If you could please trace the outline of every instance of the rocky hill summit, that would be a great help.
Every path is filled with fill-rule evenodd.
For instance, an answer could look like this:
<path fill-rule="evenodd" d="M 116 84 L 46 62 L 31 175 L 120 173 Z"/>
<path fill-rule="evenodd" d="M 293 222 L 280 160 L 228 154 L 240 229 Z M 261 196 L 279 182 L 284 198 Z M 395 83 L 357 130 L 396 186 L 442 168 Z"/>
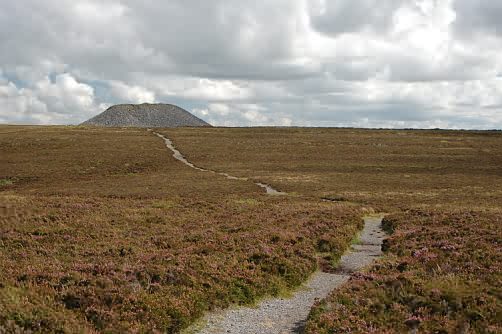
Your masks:
<path fill-rule="evenodd" d="M 83 123 L 82 125 L 92 126 L 113 127 L 146 127 L 150 128 L 161 127 L 195 127 L 212 126 L 183 109 L 177 106 L 169 104 L 149 104 L 145 103 L 140 105 L 129 104 L 115 105 L 107 109 L 107 110 Z"/>

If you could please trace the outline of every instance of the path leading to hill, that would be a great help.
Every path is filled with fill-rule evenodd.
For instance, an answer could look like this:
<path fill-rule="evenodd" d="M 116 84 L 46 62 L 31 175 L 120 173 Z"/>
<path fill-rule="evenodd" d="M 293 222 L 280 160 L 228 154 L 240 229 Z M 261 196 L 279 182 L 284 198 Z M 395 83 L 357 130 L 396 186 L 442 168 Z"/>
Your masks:
<path fill-rule="evenodd" d="M 357 244 L 353 245 L 341 258 L 339 266 L 335 273 L 316 272 L 309 281 L 294 294 L 292 298 L 275 298 L 262 301 L 256 308 L 250 307 L 225 310 L 208 315 L 199 323 L 190 328 L 186 333 L 213 334 L 229 333 L 234 334 L 270 334 L 301 333 L 306 322 L 309 313 L 315 301 L 326 298 L 332 291 L 348 281 L 350 274 L 361 270 L 373 263 L 381 254 L 381 246 L 385 233 L 381 228 L 382 216 L 367 216 L 365 220 L 365 225 Z"/>
<path fill-rule="evenodd" d="M 155 132 L 149 129 L 149 131 L 152 131 L 154 134 L 163 139 L 168 149 L 170 149 L 173 153 L 173 157 L 188 166 L 199 171 L 212 173 L 226 177 L 227 179 L 236 180 L 249 181 L 249 179 L 247 178 L 236 177 L 224 172 L 219 172 L 199 167 L 193 164 L 192 162 L 188 161 L 174 145 L 170 139 L 163 135 L 159 133 Z M 279 191 L 275 189 L 270 185 L 259 182 L 255 182 L 256 185 L 264 189 L 265 189 L 266 193 L 270 195 L 286 195 L 286 193 Z"/>
<path fill-rule="evenodd" d="M 337 270 L 333 273 L 316 272 L 302 287 L 295 292 L 291 298 L 276 298 L 264 300 L 255 307 L 250 307 L 222 310 L 218 312 L 209 314 L 201 321 L 188 329 L 185 333 L 212 334 L 228 333 L 233 334 L 274 334 L 301 333 L 304 327 L 310 311 L 316 300 L 324 299 L 335 289 L 347 282 L 351 274 L 359 271 L 369 266 L 382 254 L 381 247 L 385 234 L 381 226 L 383 216 L 372 215 L 364 218 L 365 223 L 357 244 L 352 245 L 350 249 L 341 257 Z M 164 140 L 165 144 L 173 153 L 173 157 L 188 166 L 199 171 L 217 174 L 233 180 L 249 181 L 249 179 L 236 177 L 224 172 L 218 172 L 200 167 L 187 160 L 168 138 L 161 134 L 151 131 L 156 135 Z M 284 195 L 285 193 L 278 191 L 269 185 L 258 182 L 254 183 L 265 189 L 268 195 Z"/>

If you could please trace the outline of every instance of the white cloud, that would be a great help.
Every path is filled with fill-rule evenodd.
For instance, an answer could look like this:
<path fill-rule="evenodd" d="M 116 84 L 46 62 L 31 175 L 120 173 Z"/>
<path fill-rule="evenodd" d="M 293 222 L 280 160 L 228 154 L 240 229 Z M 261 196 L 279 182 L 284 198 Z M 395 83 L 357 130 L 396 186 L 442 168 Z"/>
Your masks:
<path fill-rule="evenodd" d="M 96 104 L 93 88 L 86 84 L 78 82 L 73 76 L 67 73 L 56 75 L 53 81 L 47 76 L 37 81 L 32 83 L 27 87 L 19 87 L 5 78 L 0 78 L 0 111 L 1 109 L 0 120 L 3 123 L 11 122 L 15 123 L 44 124 L 62 123 L 67 124 L 76 121 L 80 121 L 93 114 L 102 107 Z"/>
<path fill-rule="evenodd" d="M 183 98 L 192 100 L 215 101 L 234 101 L 252 98 L 254 93 L 247 82 L 236 81 L 204 78 L 185 77 L 179 76 L 148 76 L 142 75 L 135 78 L 142 85 L 146 86 L 155 91 L 160 95 Z"/>
<path fill-rule="evenodd" d="M 132 103 L 154 103 L 156 100 L 155 93 L 149 90 L 139 86 L 130 86 L 122 82 L 113 80 L 109 82 L 111 93 L 122 101 Z"/>
<path fill-rule="evenodd" d="M 282 113 L 276 110 L 272 111 L 265 106 L 251 103 L 226 104 L 222 103 L 212 103 L 205 109 L 196 108 L 192 110 L 194 114 L 207 120 L 212 124 L 218 126 L 268 126 L 272 125 L 277 126 L 288 126 L 292 125 L 292 120 Z"/>
<path fill-rule="evenodd" d="M 196 112 L 203 118 L 221 125 L 307 125 L 400 126 L 501 127 L 500 76 L 502 72 L 502 52 L 500 15 L 502 8 L 497 1 L 443 0 L 369 0 L 347 1 L 304 0 L 210 1 L 176 0 L 155 3 L 130 0 L 45 0 L 6 1 L 0 10 L 0 39 L 2 43 L 0 80 L 2 109 L 0 115 L 1 122 L 75 123 L 101 111 L 104 106 L 112 103 L 171 102 Z"/>
<path fill-rule="evenodd" d="M 246 88 L 227 80 L 222 81 L 220 80 L 201 79 L 194 81 L 195 85 L 177 93 L 182 96 L 194 99 L 216 100 L 220 101 L 227 100 L 237 100 L 251 97 L 251 92 Z"/>
<path fill-rule="evenodd" d="M 209 110 L 213 113 L 214 113 L 220 116 L 225 116 L 229 115 L 230 111 L 230 107 L 228 105 L 220 103 L 213 103 L 209 105 Z"/>
<path fill-rule="evenodd" d="M 39 123 L 44 124 L 49 122 L 50 120 L 47 116 L 47 110 L 46 105 L 37 98 L 31 91 L 24 89 L 19 89 L 12 83 L 3 81 L 0 85 L 0 110 L 3 110 L 0 114 L 0 122 L 5 123 L 9 122 L 20 123 Z"/>
<path fill-rule="evenodd" d="M 83 111 L 92 107 L 94 102 L 94 89 L 89 85 L 77 82 L 77 80 L 69 74 L 65 73 L 56 76 L 54 83 L 47 77 L 40 81 L 36 82 L 34 89 L 37 94 L 40 98 L 53 106 L 61 113 L 68 113 L 75 109 Z"/>

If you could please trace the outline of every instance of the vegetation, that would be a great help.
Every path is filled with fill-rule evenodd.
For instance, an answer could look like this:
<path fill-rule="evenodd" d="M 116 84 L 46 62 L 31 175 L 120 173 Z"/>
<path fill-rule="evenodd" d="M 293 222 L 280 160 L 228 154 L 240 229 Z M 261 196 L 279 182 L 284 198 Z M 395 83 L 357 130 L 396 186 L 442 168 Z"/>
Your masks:
<path fill-rule="evenodd" d="M 359 208 L 348 205 L 338 205 L 294 197 L 270 197 L 250 182 L 237 181 L 193 170 L 172 159 L 162 141 L 145 130 L 50 127 L 1 127 L 0 132 L 0 178 L 17 180 L 3 187 L 0 194 L 0 268 L 0 331 L 67 332 L 145 332 L 158 331 L 177 332 L 205 311 L 234 304 L 251 303 L 263 295 L 276 295 L 301 283 L 316 267 L 319 240 L 329 244 L 333 261 L 340 255 L 361 225 Z"/>
<path fill-rule="evenodd" d="M 205 146 L 233 147 L 232 166 L 223 166 L 223 150 L 207 155 L 200 151 L 200 143 L 192 130 L 182 129 L 170 133 L 182 150 L 197 158 L 196 162 L 214 168 L 233 168 L 233 173 L 258 177 L 290 192 L 305 194 L 335 203 L 353 202 L 362 207 L 372 207 L 389 214 L 384 222 L 390 236 L 384 245 L 386 256 L 378 265 L 361 275 L 354 275 L 344 288 L 333 292 L 331 297 L 319 303 L 312 311 L 306 333 L 331 333 L 406 332 L 410 330 L 439 333 L 502 333 L 502 231 L 501 227 L 502 179 L 502 134 L 498 132 L 436 131 L 400 131 L 339 129 L 265 129 L 215 129 L 204 133 Z"/>
<path fill-rule="evenodd" d="M 350 283 L 316 306 L 311 313 L 307 333 L 333 333 L 404 332 L 415 329 L 429 333 L 500 333 L 502 329 L 502 283 L 500 269 L 502 261 L 500 224 L 502 223 L 499 212 L 451 210 L 441 210 L 426 208 L 410 210 L 389 216 L 385 222 L 387 228 L 396 232 L 384 245 L 388 256 L 365 274 L 352 276 Z"/>
<path fill-rule="evenodd" d="M 123 332 L 178 331 L 205 311 L 235 303 L 250 303 L 267 294 L 276 295 L 297 285 L 316 269 L 319 246 L 329 244 L 330 257 L 334 263 L 361 226 L 360 216 L 365 209 L 388 213 L 386 227 L 392 235 L 385 244 L 387 256 L 366 274 L 353 276 L 350 283 L 314 308 L 308 326 L 309 333 L 354 332 L 401 332 L 414 327 L 423 332 L 457 331 L 500 332 L 501 295 L 500 216 L 502 197 L 502 134 L 495 132 L 358 130 L 350 129 L 252 129 L 186 128 L 162 130 L 195 165 L 269 183 L 290 196 L 267 196 L 251 182 L 238 181 L 190 169 L 172 158 L 160 139 L 141 129 L 97 129 L 81 127 L 4 127 L 0 127 L 0 180 L 8 180 L 0 184 L 0 331 L 26 330 L 42 332 Z"/>

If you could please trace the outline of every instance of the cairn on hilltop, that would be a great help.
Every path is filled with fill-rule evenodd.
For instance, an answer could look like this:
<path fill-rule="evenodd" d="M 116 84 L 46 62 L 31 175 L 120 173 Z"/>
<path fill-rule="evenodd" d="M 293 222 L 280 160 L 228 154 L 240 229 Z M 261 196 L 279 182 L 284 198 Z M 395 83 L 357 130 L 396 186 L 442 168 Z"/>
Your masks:
<path fill-rule="evenodd" d="M 177 106 L 169 104 L 149 104 L 145 103 L 137 105 L 129 104 L 115 105 L 98 115 L 81 124 L 87 126 L 116 127 L 131 127 L 154 128 L 194 127 L 207 127 L 211 125 L 195 116 L 189 112 Z"/>

